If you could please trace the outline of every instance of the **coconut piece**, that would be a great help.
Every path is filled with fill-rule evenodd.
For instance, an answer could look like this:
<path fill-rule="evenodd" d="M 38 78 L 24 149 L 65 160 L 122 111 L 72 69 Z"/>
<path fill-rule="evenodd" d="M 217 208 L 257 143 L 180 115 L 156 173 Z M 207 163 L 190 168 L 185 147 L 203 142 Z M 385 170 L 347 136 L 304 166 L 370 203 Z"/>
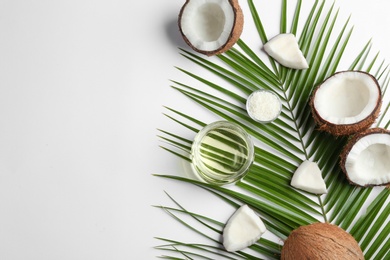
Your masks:
<path fill-rule="evenodd" d="M 390 131 L 380 128 L 372 128 L 358 134 L 350 139 L 340 155 L 341 158 L 340 163 L 341 168 L 346 175 L 350 183 L 361 187 L 385 185 L 390 184 Z"/>
<path fill-rule="evenodd" d="M 357 133 L 369 128 L 374 122 L 378 116 L 380 111 L 382 100 L 380 87 L 378 82 L 374 76 L 362 71 L 342 71 L 334 74 L 321 83 L 314 91 L 310 103 L 313 117 L 318 126 L 319 130 L 325 131 L 337 136 L 342 135 L 348 135 Z"/>
<path fill-rule="evenodd" d="M 187 0 L 180 11 L 178 21 L 180 32 L 185 42 L 194 50 L 203 54 L 210 56 L 222 53 L 231 48 L 238 41 L 243 29 L 243 13 L 238 3 L 238 0 Z"/>
<path fill-rule="evenodd" d="M 291 232 L 284 244 L 281 253 L 281 260 L 312 259 L 336 259 L 341 260 L 346 259 L 364 260 L 364 255 L 355 238 L 341 228 L 335 225 L 327 223 L 315 223 L 308 225 L 299 227 L 299 228 Z"/>
<path fill-rule="evenodd" d="M 227 251 L 232 252 L 244 249 L 249 246 L 253 244 L 260 239 L 261 235 L 266 231 L 266 227 L 260 218 L 256 214 L 248 205 L 244 204 L 230 217 L 223 231 L 223 245 Z"/>
<path fill-rule="evenodd" d="M 277 62 L 286 67 L 296 69 L 305 69 L 310 68 L 305 58 L 300 49 L 296 38 L 294 34 L 288 33 L 283 33 L 285 34 L 280 34 L 274 37 L 267 42 L 263 47 L 265 52 L 277 61 Z"/>
<path fill-rule="evenodd" d="M 298 167 L 293 176 L 291 182 L 291 186 L 311 193 L 318 194 L 322 194 L 327 193 L 327 190 L 325 182 L 323 178 L 320 170 L 318 166 L 315 162 L 308 161 L 306 160 Z"/>

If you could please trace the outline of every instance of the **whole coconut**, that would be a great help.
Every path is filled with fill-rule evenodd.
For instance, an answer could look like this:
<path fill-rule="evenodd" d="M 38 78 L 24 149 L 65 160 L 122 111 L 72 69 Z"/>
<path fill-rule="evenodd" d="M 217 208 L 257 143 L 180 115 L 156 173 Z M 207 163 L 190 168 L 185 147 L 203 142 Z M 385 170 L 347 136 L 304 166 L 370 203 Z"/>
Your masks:
<path fill-rule="evenodd" d="M 360 259 L 364 260 L 364 255 L 356 240 L 347 232 L 335 225 L 327 223 L 316 223 L 305 226 L 302 226 L 291 232 L 291 233 L 285 242 L 281 252 L 281 259 L 289 259 L 293 260 L 302 259 L 308 259 L 312 260 L 319 259 Z"/>

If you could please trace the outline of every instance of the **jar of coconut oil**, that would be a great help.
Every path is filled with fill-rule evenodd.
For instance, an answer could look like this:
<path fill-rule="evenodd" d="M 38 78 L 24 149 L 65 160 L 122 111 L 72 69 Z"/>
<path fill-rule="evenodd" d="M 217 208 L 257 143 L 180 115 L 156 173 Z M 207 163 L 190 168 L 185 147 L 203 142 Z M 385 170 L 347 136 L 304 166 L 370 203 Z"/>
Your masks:
<path fill-rule="evenodd" d="M 254 159 L 254 146 L 250 137 L 244 129 L 237 124 L 226 121 L 217 121 L 206 126 L 195 136 L 191 151 L 192 165 L 196 173 L 205 181 L 212 184 L 221 185 L 227 184 L 235 182 L 244 176 L 248 171 Z"/>

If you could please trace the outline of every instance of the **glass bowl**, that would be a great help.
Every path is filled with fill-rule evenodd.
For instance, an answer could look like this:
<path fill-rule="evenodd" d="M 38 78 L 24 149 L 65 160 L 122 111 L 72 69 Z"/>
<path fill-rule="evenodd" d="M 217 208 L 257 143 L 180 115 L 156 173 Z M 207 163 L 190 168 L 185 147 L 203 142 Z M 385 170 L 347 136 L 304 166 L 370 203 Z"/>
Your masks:
<path fill-rule="evenodd" d="M 256 90 L 247 98 L 246 107 L 248 115 L 254 120 L 261 123 L 269 123 L 275 120 L 281 114 L 282 104 L 278 96 L 274 92 L 267 90 Z"/>
<path fill-rule="evenodd" d="M 245 176 L 253 162 L 254 158 L 254 146 L 251 138 L 245 130 L 237 124 L 227 121 L 217 121 L 206 126 L 198 132 L 194 139 L 192 146 L 191 153 L 192 165 L 196 173 L 205 181 L 212 184 L 221 185 L 233 183 Z"/>

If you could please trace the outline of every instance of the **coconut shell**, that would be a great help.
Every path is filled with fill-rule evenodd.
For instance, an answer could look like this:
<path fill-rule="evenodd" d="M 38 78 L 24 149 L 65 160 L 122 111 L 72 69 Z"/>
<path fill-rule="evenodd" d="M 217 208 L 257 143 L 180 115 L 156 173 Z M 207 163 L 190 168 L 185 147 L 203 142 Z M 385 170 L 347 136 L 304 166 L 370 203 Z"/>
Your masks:
<path fill-rule="evenodd" d="M 287 260 L 308 259 L 312 260 L 321 259 L 334 259 L 341 260 L 343 259 L 348 260 L 352 259 L 357 260 L 361 259 L 364 260 L 364 255 L 355 238 L 341 228 L 335 225 L 327 223 L 315 223 L 307 226 L 302 226 L 291 232 L 291 233 L 285 242 L 281 252 L 281 260 Z"/>
<path fill-rule="evenodd" d="M 181 20 L 183 12 L 187 5 L 191 1 L 196 1 L 194 0 L 186 0 L 185 4 L 181 8 L 178 18 L 178 22 L 179 30 L 182 36 L 184 41 L 195 51 L 209 56 L 217 55 L 225 52 L 231 48 L 238 40 L 242 34 L 244 22 L 244 18 L 242 10 L 237 0 L 228 0 L 233 9 L 233 13 L 235 14 L 234 19 L 233 26 L 229 37 L 225 44 L 224 44 L 217 49 L 212 51 L 207 51 L 201 50 L 195 47 L 188 39 L 183 32 L 181 26 Z"/>
<path fill-rule="evenodd" d="M 346 161 L 349 153 L 355 144 L 362 138 L 368 135 L 380 133 L 381 134 L 389 134 L 390 136 L 390 131 L 382 128 L 371 128 L 357 134 L 350 138 L 340 154 L 340 166 L 342 170 L 346 176 L 350 184 L 351 184 L 362 187 L 366 187 L 377 186 L 375 185 L 367 185 L 363 186 L 358 184 L 354 182 L 349 178 L 348 173 L 346 169 Z M 390 181 L 389 183 L 384 183 L 381 185 L 390 185 Z"/>
<path fill-rule="evenodd" d="M 375 77 L 363 71 L 359 71 L 360 73 L 364 73 L 371 77 L 375 81 L 380 93 L 377 103 L 374 109 L 371 114 L 362 120 L 353 124 L 335 124 L 325 120 L 319 114 L 315 108 L 314 103 L 317 91 L 318 91 L 322 84 L 322 83 L 318 86 L 314 90 L 311 98 L 309 104 L 311 108 L 313 118 L 317 126 L 318 130 L 327 132 L 333 135 L 338 136 L 342 136 L 355 134 L 370 128 L 377 118 L 380 112 L 382 101 L 380 86 Z M 324 80 L 324 82 L 332 77 L 337 74 L 345 72 L 346 71 L 342 71 L 336 73 Z"/>

